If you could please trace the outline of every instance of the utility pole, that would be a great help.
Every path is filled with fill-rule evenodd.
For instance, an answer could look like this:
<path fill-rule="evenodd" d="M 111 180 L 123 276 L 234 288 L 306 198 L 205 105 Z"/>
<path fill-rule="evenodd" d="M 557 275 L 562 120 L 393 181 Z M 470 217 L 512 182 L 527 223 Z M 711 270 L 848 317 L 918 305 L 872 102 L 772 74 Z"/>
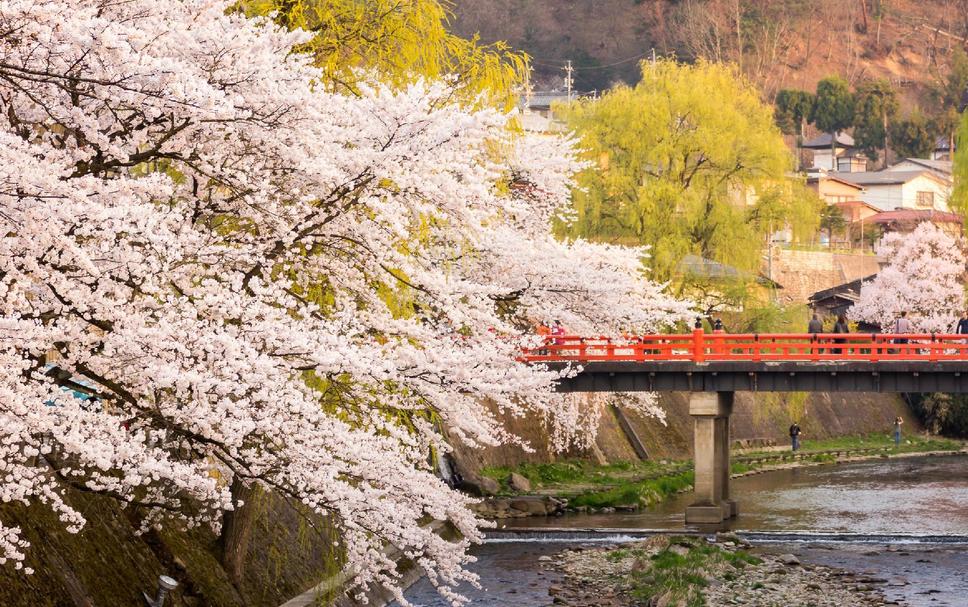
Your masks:
<path fill-rule="evenodd" d="M 566 84 L 567 98 L 569 102 L 572 98 L 573 76 L 572 78 L 574 69 L 571 60 L 567 60 L 567 63 L 564 69 L 566 73 L 565 86 Z"/>
<path fill-rule="evenodd" d="M 656 56 L 655 49 L 653 46 L 651 49 L 651 64 L 654 66 L 656 63 Z"/>

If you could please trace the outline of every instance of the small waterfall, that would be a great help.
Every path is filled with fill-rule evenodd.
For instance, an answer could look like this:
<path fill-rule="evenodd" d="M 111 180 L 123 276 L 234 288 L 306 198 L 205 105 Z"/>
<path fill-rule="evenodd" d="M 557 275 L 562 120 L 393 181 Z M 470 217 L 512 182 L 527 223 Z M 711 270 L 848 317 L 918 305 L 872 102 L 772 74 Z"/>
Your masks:
<path fill-rule="evenodd" d="M 437 474 L 446 484 L 452 488 L 456 487 L 459 483 L 459 475 L 455 472 L 449 455 L 443 452 L 439 449 L 434 450 Z"/>

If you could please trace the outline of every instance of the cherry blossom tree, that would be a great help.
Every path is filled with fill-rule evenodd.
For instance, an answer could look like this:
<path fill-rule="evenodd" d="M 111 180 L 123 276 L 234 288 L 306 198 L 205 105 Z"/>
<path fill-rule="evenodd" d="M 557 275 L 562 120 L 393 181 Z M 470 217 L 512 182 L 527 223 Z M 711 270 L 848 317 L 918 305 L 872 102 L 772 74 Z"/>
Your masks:
<path fill-rule="evenodd" d="M 644 250 L 553 239 L 549 222 L 566 212 L 576 157 L 568 140 L 513 134 L 500 111 L 461 109 L 448 83 L 419 83 L 396 92 L 371 81 L 355 97 L 326 93 L 316 87 L 320 74 L 305 56 L 290 51 L 307 36 L 232 12 L 226 1 L 9 0 L 0 4 L 0 427 L 0 500 L 46 503 L 72 531 L 85 521 L 63 498 L 67 488 L 100 494 L 137 507 L 146 526 L 172 523 L 231 527 L 249 486 L 259 485 L 335 519 L 355 582 L 400 588 L 395 565 L 381 549 L 392 544 L 425 570 L 444 597 L 459 603 L 456 585 L 475 578 L 465 570 L 467 545 L 481 537 L 467 497 L 447 488 L 426 462 L 430 449 L 449 449 L 436 426 L 419 414 L 404 428 L 397 415 L 430 411 L 458 439 L 477 446 L 516 441 L 482 402 L 488 399 L 500 413 L 536 415 L 567 436 L 580 437 L 587 415 L 576 401 L 552 393 L 558 373 L 515 360 L 522 347 L 535 343 L 527 322 L 560 317 L 576 333 L 651 330 L 685 317 L 688 309 L 642 275 Z M 16 528 L 0 524 L 0 559 L 20 567 L 27 547 Z M 428 518 L 451 521 L 464 538 L 450 543 L 420 524 Z"/>
<path fill-rule="evenodd" d="M 879 325 L 889 332 L 902 311 L 907 311 L 914 332 L 952 332 L 952 327 L 963 307 L 964 297 L 963 279 L 966 268 L 963 242 L 948 234 L 930 222 L 922 222 L 911 234 L 888 233 L 878 242 L 877 253 L 887 263 L 873 280 L 862 285 L 859 302 L 850 310 L 851 317 Z"/>

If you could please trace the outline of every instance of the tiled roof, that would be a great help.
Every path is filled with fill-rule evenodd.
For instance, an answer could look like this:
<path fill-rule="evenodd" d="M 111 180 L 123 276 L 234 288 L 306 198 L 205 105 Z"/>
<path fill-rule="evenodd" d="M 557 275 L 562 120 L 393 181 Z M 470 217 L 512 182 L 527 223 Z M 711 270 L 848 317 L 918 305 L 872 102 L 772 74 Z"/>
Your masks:
<path fill-rule="evenodd" d="M 907 209 L 898 209 L 898 210 L 882 212 L 870 217 L 864 221 L 876 223 L 896 223 L 930 221 L 936 223 L 963 223 L 962 217 L 954 213 L 931 210 Z"/>
<path fill-rule="evenodd" d="M 831 145 L 831 135 L 828 133 L 824 133 L 803 143 L 802 148 L 816 149 L 829 149 Z M 837 144 L 843 147 L 853 147 L 855 143 L 853 138 L 849 135 L 845 133 L 837 133 Z"/>

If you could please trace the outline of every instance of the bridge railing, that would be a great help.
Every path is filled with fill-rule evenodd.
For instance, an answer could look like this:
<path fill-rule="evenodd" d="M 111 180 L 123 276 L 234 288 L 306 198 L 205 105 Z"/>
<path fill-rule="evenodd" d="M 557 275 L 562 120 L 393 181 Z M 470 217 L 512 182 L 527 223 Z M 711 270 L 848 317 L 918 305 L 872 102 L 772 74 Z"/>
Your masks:
<path fill-rule="evenodd" d="M 548 337 L 542 347 L 525 351 L 523 360 L 529 362 L 664 361 L 706 362 L 711 361 L 887 361 L 898 360 L 933 361 L 968 360 L 968 335 L 936 334 L 806 334 L 792 333 L 770 334 L 732 334 L 720 332 L 707 333 L 697 330 L 690 334 L 645 335 L 620 337 L 558 336 Z"/>

